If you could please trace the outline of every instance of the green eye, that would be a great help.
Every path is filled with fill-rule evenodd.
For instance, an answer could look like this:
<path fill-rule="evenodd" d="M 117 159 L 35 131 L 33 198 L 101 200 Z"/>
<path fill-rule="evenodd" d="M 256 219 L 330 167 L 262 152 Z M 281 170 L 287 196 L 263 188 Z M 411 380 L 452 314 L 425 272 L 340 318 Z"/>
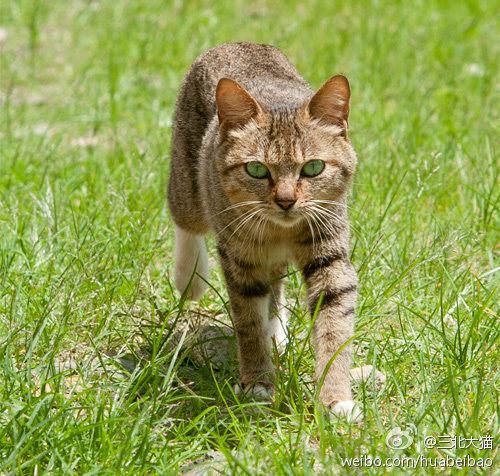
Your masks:
<path fill-rule="evenodd" d="M 313 160 L 308 162 L 307 162 L 302 169 L 302 175 L 309 177 L 313 177 L 319 175 L 323 170 L 325 165 L 323 161 L 319 160 Z"/>
<path fill-rule="evenodd" d="M 269 171 L 267 167 L 261 163 L 259 162 L 250 162 L 246 164 L 245 168 L 249 175 L 255 178 L 264 178 L 269 176 Z"/>

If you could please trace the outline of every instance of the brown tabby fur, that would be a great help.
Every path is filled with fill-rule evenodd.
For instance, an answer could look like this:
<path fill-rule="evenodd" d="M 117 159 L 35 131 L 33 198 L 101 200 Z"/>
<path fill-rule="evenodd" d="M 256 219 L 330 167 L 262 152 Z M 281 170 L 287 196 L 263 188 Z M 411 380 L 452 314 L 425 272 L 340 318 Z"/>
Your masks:
<path fill-rule="evenodd" d="M 270 46 L 246 43 L 220 45 L 203 53 L 194 63 L 184 79 L 175 110 L 171 168 L 168 192 L 169 205 L 180 241 L 176 267 L 176 283 L 189 297 L 199 298 L 203 290 L 207 272 L 203 264 L 204 245 L 199 236 L 214 231 L 218 245 L 218 252 L 227 285 L 238 344 L 241 388 L 251 391 L 252 386 L 272 392 L 274 368 L 271 359 L 270 321 L 283 306 L 283 280 L 278 278 L 285 274 L 288 263 L 295 262 L 305 277 L 310 309 L 313 314 L 321 295 L 322 300 L 314 326 L 314 338 L 316 353 L 316 381 L 324 380 L 320 392 L 321 401 L 332 409 L 339 402 L 352 401 L 349 378 L 351 345 L 346 343 L 353 335 L 357 282 L 357 277 L 349 259 L 349 229 L 347 209 L 347 195 L 356 164 L 356 156 L 347 134 L 350 88 L 346 78 L 339 75 L 330 79 L 315 93 L 279 50 Z M 253 179 L 245 169 L 245 163 L 259 160 L 270 170 L 270 178 Z M 301 175 L 303 164 L 312 159 L 325 161 L 325 169 L 314 178 Z M 198 287 L 192 294 L 187 288 L 189 280 Z M 199 275 L 192 276 L 197 262 Z M 190 254 L 190 249 L 196 254 L 196 261 Z M 191 238 L 199 241 L 191 246 Z"/>

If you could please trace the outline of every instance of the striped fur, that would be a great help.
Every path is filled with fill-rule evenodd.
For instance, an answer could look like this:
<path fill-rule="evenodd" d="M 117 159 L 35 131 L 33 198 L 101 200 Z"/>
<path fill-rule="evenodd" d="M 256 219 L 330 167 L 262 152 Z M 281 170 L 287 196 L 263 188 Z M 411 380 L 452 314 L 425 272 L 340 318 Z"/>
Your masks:
<path fill-rule="evenodd" d="M 315 93 L 280 51 L 270 46 L 240 43 L 221 45 L 205 52 L 197 59 L 183 81 L 175 111 L 171 170 L 168 190 L 169 206 L 179 234 L 184 241 L 177 258 L 185 261 L 176 264 L 176 285 L 191 298 L 199 298 L 206 272 L 204 252 L 198 237 L 210 232 L 215 234 L 220 261 L 227 285 L 239 351 L 241 388 L 257 388 L 259 393 L 272 393 L 275 370 L 271 360 L 272 334 L 282 343 L 285 337 L 280 320 L 285 320 L 284 311 L 283 277 L 289 263 L 295 262 L 304 274 L 311 314 L 321 302 L 314 326 L 316 357 L 316 380 L 323 383 L 320 392 L 321 401 L 334 410 L 352 408 L 349 378 L 351 346 L 345 343 L 353 336 L 357 278 L 349 259 L 349 227 L 347 209 L 347 195 L 356 164 L 356 156 L 347 133 L 350 90 L 347 80 L 342 76 L 332 77 Z M 265 165 L 270 173 L 265 178 L 253 178 L 246 169 L 246 164 L 255 161 Z M 303 166 L 310 160 L 321 160 L 325 167 L 316 177 L 304 175 Z M 191 279 L 196 262 L 202 278 Z M 192 253 L 185 249 L 185 243 L 193 243 Z M 197 287 L 193 293 L 189 289 L 189 282 Z"/>

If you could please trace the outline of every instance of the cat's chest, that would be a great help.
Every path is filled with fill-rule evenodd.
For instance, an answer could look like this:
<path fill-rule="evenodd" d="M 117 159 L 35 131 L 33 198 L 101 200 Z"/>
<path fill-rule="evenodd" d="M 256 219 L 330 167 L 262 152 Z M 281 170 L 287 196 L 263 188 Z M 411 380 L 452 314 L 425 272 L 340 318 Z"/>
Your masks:
<path fill-rule="evenodd" d="M 233 251 L 240 255 L 245 261 L 259 265 L 265 264 L 267 266 L 271 265 L 289 263 L 292 259 L 292 248 L 287 237 L 268 234 L 266 235 L 249 237 L 244 241 L 237 243 L 233 242 Z"/>

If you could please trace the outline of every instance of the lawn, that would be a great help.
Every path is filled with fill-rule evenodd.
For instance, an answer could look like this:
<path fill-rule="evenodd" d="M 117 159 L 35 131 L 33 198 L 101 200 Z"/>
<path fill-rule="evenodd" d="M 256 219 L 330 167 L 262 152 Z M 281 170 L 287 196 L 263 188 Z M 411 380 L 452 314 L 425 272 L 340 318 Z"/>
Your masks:
<path fill-rule="evenodd" d="M 499 436 L 500 418 L 500 6 L 498 1 L 312 1 L 52 0 L 4 0 L 0 10 L 0 475 L 163 475 L 228 474 L 265 475 L 500 474 Z M 217 364 L 193 356 L 192 332 L 210 323 L 231 327 L 227 296 L 212 237 L 208 240 L 211 257 L 211 288 L 199 303 L 182 302 L 173 285 L 173 228 L 166 202 L 173 109 L 182 77 L 199 53 L 219 43 L 245 40 L 279 46 L 314 88 L 336 73 L 346 74 L 352 84 L 350 131 L 360 162 L 351 195 L 352 260 L 361 280 L 355 342 L 355 366 L 373 365 L 387 377 L 382 386 L 371 379 L 354 387 L 365 416 L 362 424 L 328 419 L 317 404 L 312 379 L 314 357 L 301 275 L 291 266 L 286 290 L 291 318 L 290 343 L 279 359 L 279 381 L 274 403 L 238 399 L 231 389 L 237 378 L 233 336 L 222 336 L 215 342 L 229 354 Z"/>

